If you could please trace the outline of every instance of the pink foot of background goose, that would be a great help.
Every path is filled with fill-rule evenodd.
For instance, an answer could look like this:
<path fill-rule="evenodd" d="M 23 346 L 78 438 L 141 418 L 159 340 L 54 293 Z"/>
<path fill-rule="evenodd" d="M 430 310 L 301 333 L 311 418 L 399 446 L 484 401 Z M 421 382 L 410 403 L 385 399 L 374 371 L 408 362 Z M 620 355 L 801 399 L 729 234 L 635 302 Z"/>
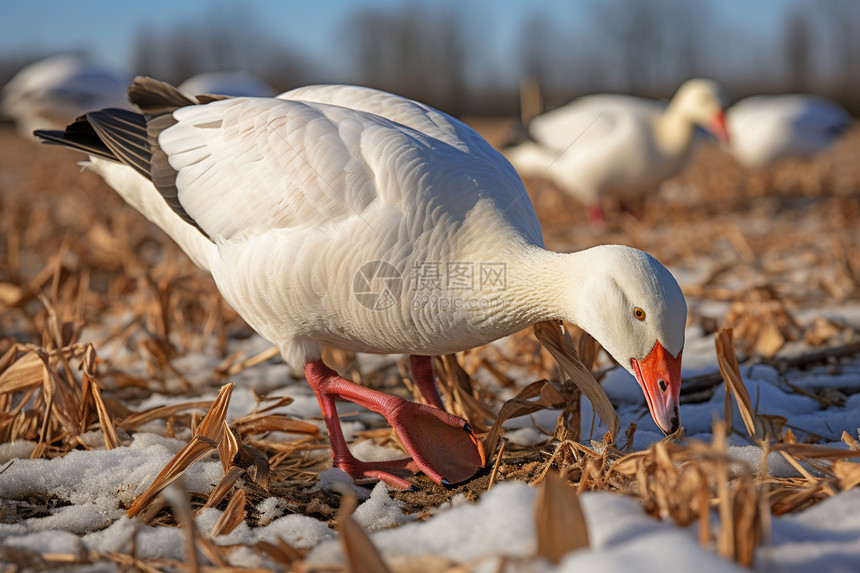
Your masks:
<path fill-rule="evenodd" d="M 655 421 L 665 433 L 679 427 L 680 366 L 687 307 L 678 284 L 663 264 L 640 250 L 612 245 L 566 254 L 545 250 L 537 217 L 519 177 L 511 165 L 470 127 L 423 104 L 376 90 L 345 86 L 311 86 L 273 98 L 190 99 L 167 84 L 139 77 L 128 92 L 143 114 L 111 109 L 91 112 L 61 132 L 39 131 L 37 136 L 90 154 L 87 167 L 100 175 L 129 203 L 168 233 L 199 266 L 211 272 L 222 295 L 256 331 L 278 346 L 286 363 L 303 370 L 319 401 L 329 433 L 335 464 L 358 481 L 381 480 L 405 489 L 413 472 L 422 471 L 439 484 L 466 481 L 485 465 L 485 452 L 465 421 L 446 412 L 436 390 L 429 356 L 467 350 L 545 320 L 563 319 L 591 333 L 641 385 Z M 413 375 L 428 404 L 417 404 L 351 383 L 323 363 L 321 357 L 324 345 L 358 352 L 411 354 Z M 345 399 L 382 414 L 396 430 L 410 458 L 394 462 L 364 463 L 351 456 L 340 427 L 334 400 Z M 427 264 L 501 268 L 504 280 L 463 291 L 458 300 L 442 305 L 424 297 L 415 270 Z M 357 288 L 365 279 L 376 285 L 376 293 Z"/>
<path fill-rule="evenodd" d="M 692 79 L 682 85 L 668 104 L 644 98 L 623 95 L 603 94 L 587 96 L 535 118 L 528 125 L 529 140 L 508 149 L 506 155 L 522 176 L 546 177 L 564 191 L 584 203 L 593 224 L 600 225 L 603 221 L 602 201 L 607 196 L 628 199 L 656 190 L 661 182 L 678 173 L 690 158 L 694 145 L 696 128 L 700 126 L 725 142 L 728 138 L 724 116 L 725 98 L 721 89 L 714 81 L 703 79 Z"/>

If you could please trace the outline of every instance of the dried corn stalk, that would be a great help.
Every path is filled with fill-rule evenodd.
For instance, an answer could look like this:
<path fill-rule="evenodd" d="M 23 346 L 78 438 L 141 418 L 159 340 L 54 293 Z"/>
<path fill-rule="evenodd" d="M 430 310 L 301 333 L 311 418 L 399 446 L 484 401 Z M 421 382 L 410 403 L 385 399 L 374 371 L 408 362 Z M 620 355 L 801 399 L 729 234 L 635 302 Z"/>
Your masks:
<path fill-rule="evenodd" d="M 759 436 L 756 430 L 755 421 L 755 415 L 749 395 L 741 378 L 739 367 L 733 344 L 732 329 L 721 329 L 717 334 L 715 340 L 717 357 L 720 371 L 727 387 L 725 411 L 725 419 L 730 428 L 732 427 L 732 409 L 730 396 L 734 396 L 739 408 L 743 422 L 750 436 L 761 439 L 765 436 Z"/>
<path fill-rule="evenodd" d="M 733 329 L 737 338 L 745 352 L 753 352 L 768 357 L 773 356 L 786 342 L 795 340 L 799 337 L 801 329 L 788 312 L 785 304 L 769 285 L 751 289 L 735 299 L 731 305 L 725 319 L 725 326 Z"/>
<path fill-rule="evenodd" d="M 555 471 L 549 471 L 542 483 L 535 504 L 535 516 L 538 556 L 545 558 L 554 564 L 558 564 L 563 556 L 570 551 L 589 546 L 589 540 L 587 524 L 575 489 L 567 484 Z"/>
<path fill-rule="evenodd" d="M 237 353 L 232 355 L 220 363 L 215 369 L 215 376 L 216 380 L 220 380 L 234 376 L 243 370 L 264 362 L 280 354 L 278 348 L 274 346 L 251 357 L 242 359 L 242 353 Z"/>
<path fill-rule="evenodd" d="M 209 451 L 218 447 L 224 435 L 226 413 L 233 387 L 232 382 L 222 387 L 218 395 L 203 420 L 196 429 L 195 434 L 191 441 L 176 454 L 155 479 L 148 489 L 138 496 L 126 513 L 132 518 L 143 509 L 166 487 L 180 477 L 185 470 Z"/>
<path fill-rule="evenodd" d="M 711 506 L 716 505 L 720 519 L 716 537 L 719 554 L 748 566 L 752 563 L 754 548 L 766 537 L 769 520 L 767 490 L 759 486 L 754 475 L 746 465 L 731 458 L 727 453 L 724 422 L 718 422 L 714 429 L 714 441 L 709 445 L 691 440 L 685 445 L 658 441 L 645 452 L 638 452 L 622 457 L 611 466 L 604 481 L 636 495 L 643 501 L 645 510 L 658 517 L 670 517 L 683 527 L 698 519 L 700 526 L 700 544 L 710 546 L 713 541 L 710 526 Z"/>
<path fill-rule="evenodd" d="M 23 439 L 39 441 L 31 456 L 55 455 L 58 449 L 75 447 L 79 436 L 97 420 L 102 430 L 106 447 L 110 449 L 119 444 L 111 414 L 103 400 L 95 376 L 95 368 L 99 360 L 92 344 L 73 343 L 57 349 L 53 340 L 74 337 L 74 333 L 65 335 L 55 320 L 49 319 L 49 329 L 54 333 L 47 337 L 47 347 L 13 344 L 0 360 L 0 441 Z M 82 382 L 77 382 L 72 375 L 72 361 L 77 362 L 82 374 Z"/>
<path fill-rule="evenodd" d="M 453 353 L 438 357 L 434 357 L 434 369 L 437 376 L 439 388 L 451 412 L 467 421 L 477 433 L 483 433 L 489 430 L 485 420 L 494 418 L 492 410 L 482 402 L 469 375 L 462 367 Z"/>
<path fill-rule="evenodd" d="M 211 536 L 226 535 L 230 533 L 239 525 L 243 522 L 247 514 L 245 507 L 246 498 L 244 492 L 240 489 L 236 489 L 230 499 L 224 512 L 215 523 L 211 532 Z"/>
<path fill-rule="evenodd" d="M 336 529 L 342 544 L 350 573 L 391 573 L 378 551 L 366 533 L 351 516 L 356 506 L 356 498 L 352 495 L 343 497 L 336 521 Z"/>
<path fill-rule="evenodd" d="M 563 332 L 557 322 L 551 321 L 536 323 L 533 327 L 536 336 L 543 346 L 550 352 L 561 368 L 573 383 L 591 402 L 594 410 L 607 426 L 613 439 L 617 437 L 620 430 L 620 421 L 616 412 L 602 388 L 579 358 L 572 340 L 567 334 Z"/>
<path fill-rule="evenodd" d="M 516 396 L 503 404 L 484 442 L 484 449 L 490 456 L 494 452 L 503 423 L 509 419 L 527 415 L 546 408 L 554 409 L 564 407 L 566 401 L 559 391 L 550 383 L 544 380 L 531 383 L 527 386 Z M 539 399 L 531 401 L 530 399 L 535 397 Z"/>

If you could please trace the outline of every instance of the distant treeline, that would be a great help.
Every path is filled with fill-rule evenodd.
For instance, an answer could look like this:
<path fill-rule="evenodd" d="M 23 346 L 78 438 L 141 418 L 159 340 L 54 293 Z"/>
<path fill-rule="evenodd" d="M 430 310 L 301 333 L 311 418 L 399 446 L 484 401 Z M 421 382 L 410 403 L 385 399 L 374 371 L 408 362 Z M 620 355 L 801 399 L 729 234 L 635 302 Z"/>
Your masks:
<path fill-rule="evenodd" d="M 454 114 L 516 114 L 519 107 L 519 83 L 528 77 L 540 85 L 544 105 L 552 108 L 580 95 L 598 92 L 620 92 L 667 99 L 684 79 L 699 75 L 721 80 L 733 100 L 756 93 L 809 92 L 833 98 L 855 113 L 860 113 L 860 0 L 826 0 L 786 1 L 781 21 L 764 34 L 742 13 L 730 13 L 717 0 L 582 0 L 557 3 L 556 11 L 576 11 L 576 26 L 563 29 L 559 22 L 572 20 L 537 8 L 521 22 L 509 58 L 488 57 L 489 48 L 480 45 L 491 34 L 474 32 L 487 24 L 454 3 L 407 3 L 395 8 L 358 7 L 335 42 L 341 71 L 290 45 L 289 38 L 274 38 L 261 31 L 258 14 L 245 13 L 240 7 L 221 11 L 193 27 L 183 26 L 161 29 L 142 28 L 134 39 L 133 72 L 176 82 L 202 71 L 244 69 L 257 73 L 279 91 L 314 82 L 354 83 L 376 87 L 421 100 Z M 25 61 L 0 61 L 0 81 L 4 81 Z"/>

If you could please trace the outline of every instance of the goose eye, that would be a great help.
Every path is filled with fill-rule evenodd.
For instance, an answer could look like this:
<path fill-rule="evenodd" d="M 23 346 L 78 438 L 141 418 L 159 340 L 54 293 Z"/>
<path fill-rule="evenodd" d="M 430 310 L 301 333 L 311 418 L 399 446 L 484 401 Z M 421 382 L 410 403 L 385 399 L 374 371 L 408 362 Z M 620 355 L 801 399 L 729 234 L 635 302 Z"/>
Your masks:
<path fill-rule="evenodd" d="M 633 312 L 635 318 L 641 321 L 645 319 L 646 315 L 644 310 L 638 307 L 636 307 Z"/>

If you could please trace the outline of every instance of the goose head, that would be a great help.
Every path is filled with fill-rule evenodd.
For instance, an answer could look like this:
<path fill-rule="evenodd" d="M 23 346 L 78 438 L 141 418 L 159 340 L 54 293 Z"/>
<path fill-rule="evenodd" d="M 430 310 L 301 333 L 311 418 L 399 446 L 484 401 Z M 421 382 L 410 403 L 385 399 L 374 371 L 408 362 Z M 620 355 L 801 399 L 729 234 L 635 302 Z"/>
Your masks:
<path fill-rule="evenodd" d="M 674 112 L 692 124 L 703 128 L 711 133 L 723 143 L 728 142 L 729 138 L 725 120 L 726 97 L 721 87 L 715 81 L 701 78 L 689 80 L 682 85 L 674 96 L 670 105 Z"/>
<path fill-rule="evenodd" d="M 606 245 L 582 251 L 587 271 L 577 273 L 578 285 L 568 293 L 575 298 L 567 303 L 576 305 L 571 321 L 590 333 L 616 361 L 635 377 L 645 396 L 651 414 L 656 424 L 666 435 L 673 432 L 680 426 L 679 401 L 681 378 L 681 358 L 684 342 L 687 308 L 681 289 L 671 273 L 653 257 L 636 249 L 614 245 Z"/>

